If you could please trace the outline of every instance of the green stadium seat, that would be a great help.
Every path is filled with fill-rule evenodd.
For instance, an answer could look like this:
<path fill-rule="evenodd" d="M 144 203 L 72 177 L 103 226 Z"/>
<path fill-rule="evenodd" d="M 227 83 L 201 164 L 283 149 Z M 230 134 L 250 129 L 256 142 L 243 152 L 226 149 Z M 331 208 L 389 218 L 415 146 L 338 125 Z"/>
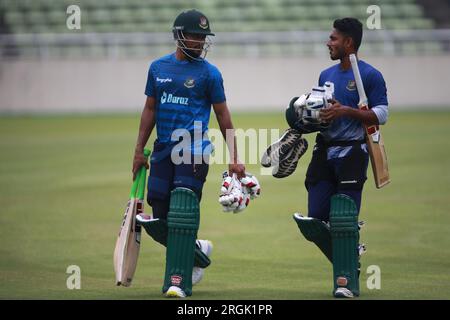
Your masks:
<path fill-rule="evenodd" d="M 101 22 L 103 23 L 99 23 L 91 24 L 86 27 L 89 29 L 84 31 L 91 32 L 100 32 L 104 33 L 104 32 L 108 33 L 113 32 L 120 32 L 118 29 L 118 25 L 113 23 L 105 22 Z"/>
<path fill-rule="evenodd" d="M 321 5 L 313 5 L 307 9 L 309 13 L 309 18 L 312 19 L 328 19 L 334 15 L 335 13 L 335 9 L 334 7 L 331 11 L 328 7 Z"/>
<path fill-rule="evenodd" d="M 121 23 L 125 24 L 134 22 L 134 13 L 135 11 L 128 9 L 119 8 L 111 11 L 111 20 L 120 24 Z"/>
<path fill-rule="evenodd" d="M 108 8 L 111 10 L 116 10 L 123 9 L 127 8 L 130 4 L 129 5 L 128 1 L 118 0 L 103 0 L 103 7 L 107 7 Z M 99 2 L 98 0 L 97 2 Z M 106 5 L 105 3 L 106 1 Z"/>
<path fill-rule="evenodd" d="M 26 24 L 25 19 L 25 17 L 23 13 L 19 11 L 7 11 L 5 14 L 5 21 L 8 25 L 13 26 L 17 26 L 24 25 Z"/>
<path fill-rule="evenodd" d="M 120 32 L 130 33 L 131 32 L 142 32 L 142 28 L 143 29 L 141 24 L 131 23 L 133 22 L 127 22 L 129 23 L 124 23 L 118 24 L 117 29 Z"/>
<path fill-rule="evenodd" d="M 401 16 L 405 18 L 410 18 L 419 17 L 423 16 L 423 10 L 418 5 L 412 4 L 401 4 L 399 5 L 398 6 L 398 10 Z"/>
<path fill-rule="evenodd" d="M 18 1 L 12 0 L 0 0 L 0 8 L 1 10 L 6 12 L 7 11 L 13 11 L 18 10 L 18 5 L 19 7 Z"/>
<path fill-rule="evenodd" d="M 171 32 L 172 27 L 172 23 L 166 22 L 168 23 L 162 23 L 159 22 L 155 23 L 146 23 L 143 28 L 149 32 Z"/>
<path fill-rule="evenodd" d="M 19 25 L 10 25 L 10 30 L 11 32 L 16 34 L 29 33 L 29 29 L 26 25 L 22 24 L 17 24 Z"/>
<path fill-rule="evenodd" d="M 72 1 L 70 2 L 68 1 L 40 0 L 34 1 L 38 6 L 36 9 L 42 10 L 41 11 L 62 10 L 65 12 L 68 6 L 72 4 L 77 4 L 81 7 L 83 7 L 79 4 L 79 1 Z"/>
<path fill-rule="evenodd" d="M 35 25 L 44 24 L 46 21 L 46 16 L 43 12 L 39 11 L 32 11 L 27 14 L 26 13 L 26 18 L 27 22 L 31 25 Z"/>
<path fill-rule="evenodd" d="M 67 15 L 65 11 L 57 10 L 51 10 L 53 11 L 48 11 L 46 17 L 48 23 L 51 24 L 55 25 L 60 24 L 64 24 L 66 23 Z M 83 17 L 83 12 L 82 14 L 82 19 Z"/>
<path fill-rule="evenodd" d="M 261 7 L 255 6 L 250 6 L 245 9 L 247 10 L 243 10 L 242 15 L 243 19 L 245 19 L 245 21 L 251 23 L 252 21 L 256 21 L 260 19 L 261 19 L 262 13 Z"/>
<path fill-rule="evenodd" d="M 173 10 L 169 8 L 163 7 L 164 8 L 155 9 L 154 12 L 154 16 L 156 20 L 156 21 L 165 22 L 169 22 L 169 20 L 172 24 L 177 14 L 176 11 Z"/>
<path fill-rule="evenodd" d="M 142 8 L 140 9 L 135 11 L 134 16 L 135 21 L 138 22 L 146 23 L 149 22 L 156 21 L 154 16 L 154 12 L 152 9 L 148 8 Z"/>
<path fill-rule="evenodd" d="M 411 21 L 411 26 L 412 28 L 421 29 L 430 29 L 434 27 L 434 23 L 432 20 L 424 18 L 416 18 Z"/>
<path fill-rule="evenodd" d="M 334 16 L 338 18 L 342 18 L 352 16 L 354 15 L 354 8 L 348 4 L 339 4 L 341 5 L 332 6 L 334 7 L 330 10 L 334 15 Z"/>
<path fill-rule="evenodd" d="M 230 8 L 225 8 L 221 10 L 220 15 L 218 20 L 225 21 L 233 22 L 234 21 L 242 21 L 241 14 L 241 10 L 238 8 L 232 7 L 228 7 Z"/>
<path fill-rule="evenodd" d="M 393 30 L 397 30 L 395 29 L 401 30 L 410 29 L 411 27 L 409 23 L 403 19 L 399 19 L 393 18 L 395 19 L 391 19 L 385 18 L 387 19 L 382 19 L 381 22 L 382 29 Z"/>
<path fill-rule="evenodd" d="M 97 9 L 93 10 L 89 10 L 88 12 L 84 12 L 84 16 L 87 16 L 88 18 L 89 23 L 93 24 L 97 24 L 108 23 L 112 20 L 111 16 L 111 12 L 110 10 L 102 9 Z M 82 14 L 83 16 L 83 11 Z"/>
<path fill-rule="evenodd" d="M 398 10 L 398 6 L 390 4 L 383 4 L 380 6 L 381 12 L 381 19 L 388 18 L 392 18 L 401 17 L 401 13 L 399 9 Z"/>
<path fill-rule="evenodd" d="M 294 6 L 285 11 L 285 19 L 290 20 L 294 23 L 300 20 L 307 19 L 311 18 L 311 14 L 307 6 Z"/>
<path fill-rule="evenodd" d="M 39 8 L 39 2 L 35 1 L 27 0 L 21 0 L 17 1 L 17 8 L 18 8 L 23 11 L 27 11 L 26 12 L 35 10 Z"/>
<path fill-rule="evenodd" d="M 262 11 L 262 18 L 267 21 L 273 21 L 286 20 L 285 17 L 286 10 L 280 7 L 275 7 L 267 6 L 269 7 L 265 7 Z"/>
<path fill-rule="evenodd" d="M 51 32 L 53 28 L 50 25 L 46 24 L 35 24 L 31 26 L 30 27 L 30 32 L 33 33 L 46 33 Z"/>

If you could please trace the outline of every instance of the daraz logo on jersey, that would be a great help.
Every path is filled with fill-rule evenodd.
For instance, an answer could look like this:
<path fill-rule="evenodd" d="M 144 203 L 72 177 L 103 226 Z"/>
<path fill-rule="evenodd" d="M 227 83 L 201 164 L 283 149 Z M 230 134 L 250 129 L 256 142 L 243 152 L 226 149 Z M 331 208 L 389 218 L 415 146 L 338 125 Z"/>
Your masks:
<path fill-rule="evenodd" d="M 190 98 L 175 96 L 171 94 L 167 94 L 164 90 L 160 101 L 161 105 L 162 104 L 168 103 L 184 105 L 188 105 L 189 99 Z"/>

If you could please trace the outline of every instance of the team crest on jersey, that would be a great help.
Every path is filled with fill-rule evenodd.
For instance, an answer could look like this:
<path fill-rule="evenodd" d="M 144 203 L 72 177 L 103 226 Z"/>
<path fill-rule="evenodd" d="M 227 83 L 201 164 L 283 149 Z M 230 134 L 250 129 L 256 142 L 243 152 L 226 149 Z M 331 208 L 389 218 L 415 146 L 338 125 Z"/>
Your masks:
<path fill-rule="evenodd" d="M 207 29 L 208 27 L 208 22 L 206 18 L 207 17 L 202 16 L 200 19 L 200 21 L 199 26 L 203 29 Z"/>
<path fill-rule="evenodd" d="M 353 80 L 349 80 L 347 86 L 346 85 L 347 90 L 351 91 L 355 91 L 356 89 L 356 82 Z"/>
<path fill-rule="evenodd" d="M 195 85 L 195 80 L 193 78 L 189 78 L 184 82 L 184 86 L 187 88 L 193 88 Z"/>

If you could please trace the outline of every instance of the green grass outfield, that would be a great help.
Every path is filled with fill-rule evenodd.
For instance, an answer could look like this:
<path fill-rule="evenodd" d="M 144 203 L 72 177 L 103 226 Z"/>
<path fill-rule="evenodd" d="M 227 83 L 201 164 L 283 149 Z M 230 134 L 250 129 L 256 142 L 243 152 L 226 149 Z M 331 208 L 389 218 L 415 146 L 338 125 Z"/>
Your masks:
<path fill-rule="evenodd" d="M 137 270 L 132 288 L 115 287 L 112 258 L 114 245 L 131 184 L 131 163 L 139 121 L 138 114 L 125 116 L 0 117 L 0 299 L 160 299 L 165 257 L 163 248 L 144 233 Z M 450 299 L 450 150 L 449 145 L 450 112 L 439 111 L 430 113 L 392 113 L 388 124 L 383 129 L 393 183 L 379 191 L 375 189 L 371 172 L 364 191 L 361 219 L 367 221 L 360 238 L 368 245 L 368 253 L 362 258 L 361 299 Z M 224 164 L 211 166 L 202 201 L 199 237 L 212 240 L 215 244 L 211 265 L 201 283 L 195 287 L 192 299 L 331 299 L 332 283 L 331 266 L 314 245 L 302 238 L 291 216 L 296 211 L 305 212 L 307 196 L 303 184 L 305 170 L 311 155 L 313 136 L 309 135 L 310 148 L 291 177 L 279 180 L 261 175 L 262 197 L 252 202 L 246 211 L 235 215 L 221 212 L 217 199 Z M 265 114 L 234 114 L 235 127 L 248 128 L 286 128 L 282 113 Z M 66 286 L 66 267 L 77 264 L 81 269 L 81 290 L 68 290 Z M 381 290 L 366 289 L 366 267 L 377 264 L 381 269 Z M 248 165 L 246 170 L 259 175 L 259 165 Z M 214 120 L 211 127 L 218 127 Z"/>

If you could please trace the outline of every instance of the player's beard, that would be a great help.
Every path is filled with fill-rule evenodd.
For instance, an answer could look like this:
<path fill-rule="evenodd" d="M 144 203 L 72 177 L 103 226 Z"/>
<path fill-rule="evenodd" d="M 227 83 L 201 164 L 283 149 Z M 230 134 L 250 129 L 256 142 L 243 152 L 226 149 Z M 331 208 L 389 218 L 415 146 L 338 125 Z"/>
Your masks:
<path fill-rule="evenodd" d="M 190 49 L 184 48 L 182 49 L 185 55 L 189 60 L 193 59 L 197 59 L 201 56 L 202 52 L 202 50 L 200 49 Z"/>
<path fill-rule="evenodd" d="M 335 48 L 337 47 L 330 49 L 330 56 L 331 60 L 340 60 L 344 58 L 345 56 L 345 52 L 344 48 Z"/>
<path fill-rule="evenodd" d="M 204 50 L 203 47 L 203 46 L 200 48 L 194 48 L 186 46 L 186 45 L 183 40 L 179 39 L 178 41 L 179 45 L 178 46 L 184 54 L 185 56 L 189 61 L 198 60 L 202 59 L 202 55 Z"/>

